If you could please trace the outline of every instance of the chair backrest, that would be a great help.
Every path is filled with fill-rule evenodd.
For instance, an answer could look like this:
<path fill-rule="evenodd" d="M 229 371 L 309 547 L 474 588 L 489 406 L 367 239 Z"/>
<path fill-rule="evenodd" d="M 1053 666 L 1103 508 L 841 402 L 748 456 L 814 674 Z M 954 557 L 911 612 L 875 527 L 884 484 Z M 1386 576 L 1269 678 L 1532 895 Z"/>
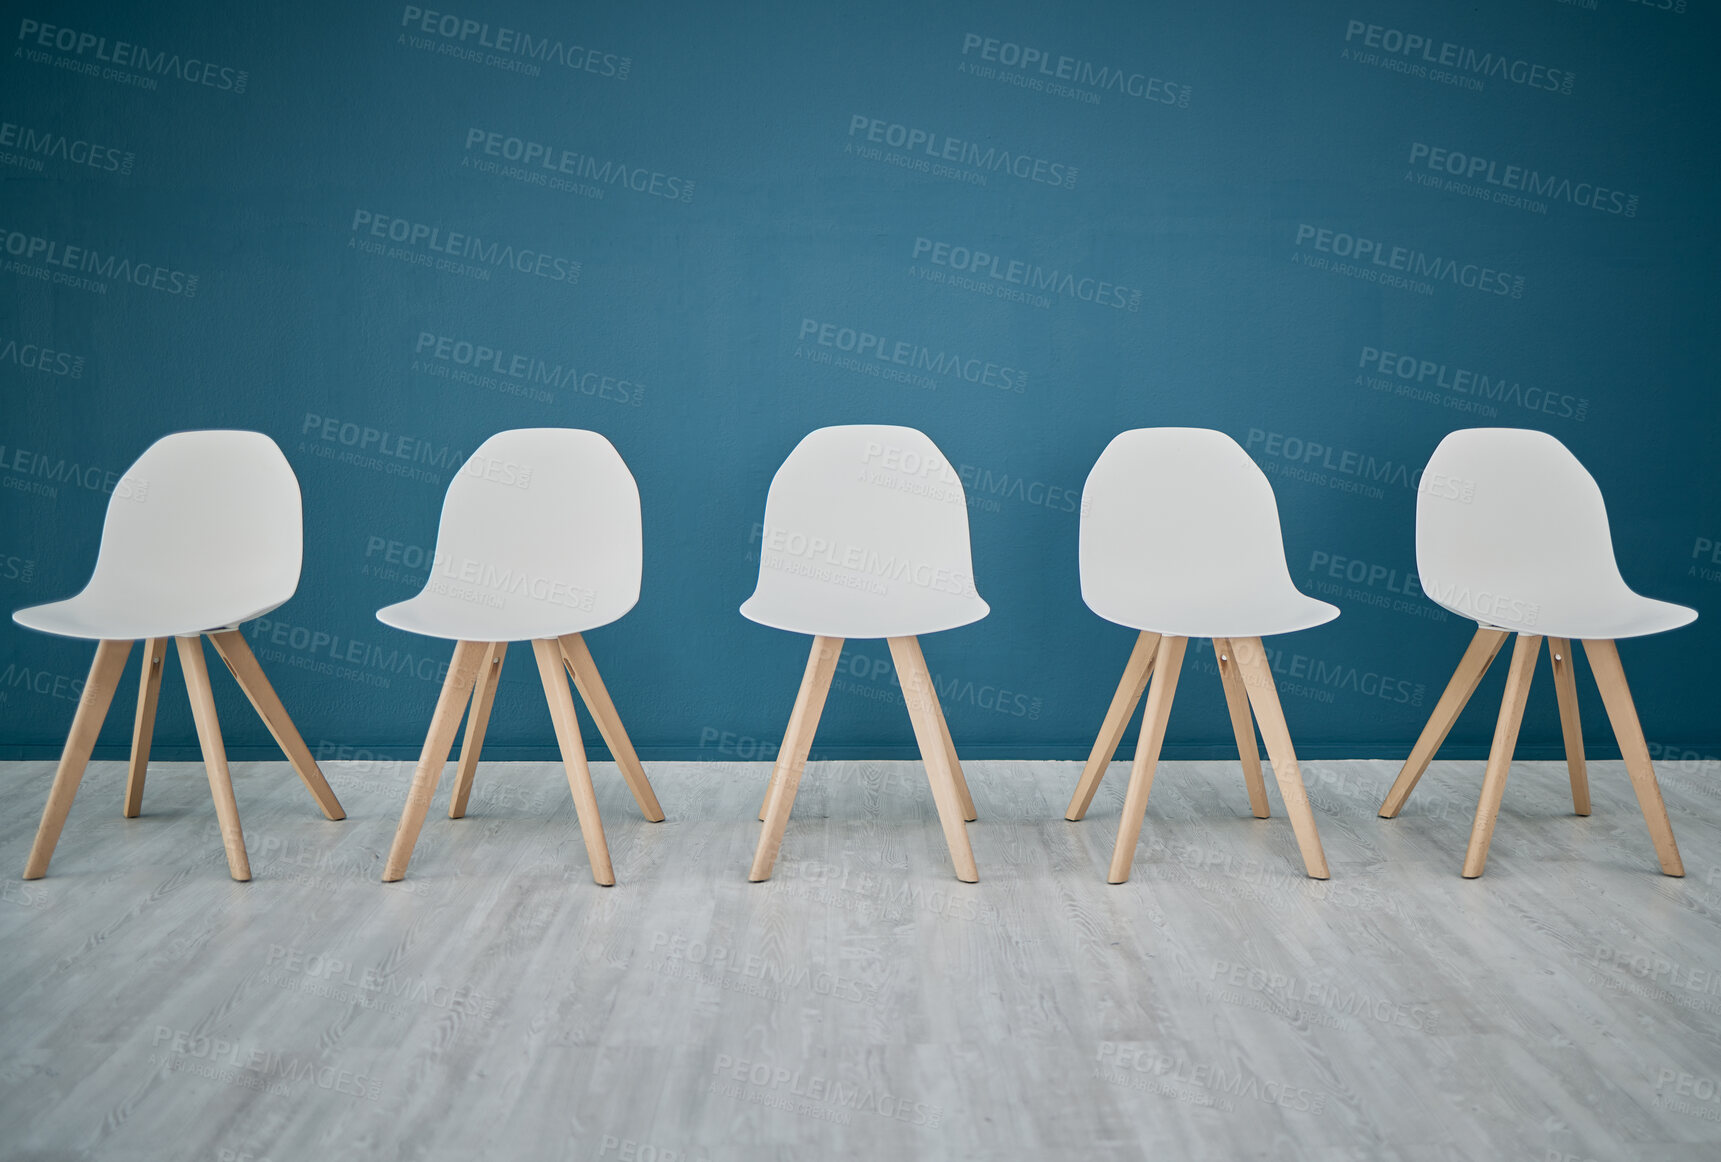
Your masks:
<path fill-rule="evenodd" d="M 280 448 L 266 434 L 240 430 L 201 430 L 172 433 L 151 444 L 117 483 L 109 500 L 96 566 L 83 597 L 117 606 L 160 605 L 177 610 L 208 610 L 211 629 L 272 609 L 294 595 L 302 562 L 302 507 L 298 481 Z"/>
<path fill-rule="evenodd" d="M 959 475 L 928 436 L 913 428 L 885 425 L 849 425 L 820 428 L 803 437 L 776 472 L 767 494 L 758 586 L 747 608 L 815 610 L 887 609 L 892 629 L 877 633 L 841 627 L 805 630 L 842 636 L 890 636 L 925 632 L 915 625 L 963 624 L 986 614 L 974 585 L 966 498 Z M 969 610 L 950 621 L 953 610 Z M 857 624 L 871 624 L 865 614 Z"/>
<path fill-rule="evenodd" d="M 501 431 L 485 440 L 454 475 L 444 500 L 427 594 L 442 594 L 454 601 L 476 601 L 517 612 L 534 607 L 577 612 L 576 622 L 599 626 L 620 617 L 637 603 L 641 583 L 643 548 L 639 492 L 634 478 L 614 446 L 598 432 L 566 428 L 532 428 Z"/>
<path fill-rule="evenodd" d="M 1418 485 L 1416 544 L 1421 588 L 1436 603 L 1480 622 L 1534 623 L 1536 608 L 1550 604 L 1562 608 L 1591 605 L 1631 595 L 1616 564 L 1603 497 L 1595 479 L 1558 439 L 1541 431 L 1511 428 L 1471 428 L 1451 432 L 1436 446 Z"/>
<path fill-rule="evenodd" d="M 1090 472 L 1083 494 L 1078 547 L 1083 600 L 1100 616 L 1128 624 L 1145 604 L 1164 607 L 1250 602 L 1262 593 L 1294 588 L 1285 559 L 1276 499 L 1265 475 L 1238 443 L 1224 432 L 1202 428 L 1160 427 L 1123 431 L 1108 444 Z"/>

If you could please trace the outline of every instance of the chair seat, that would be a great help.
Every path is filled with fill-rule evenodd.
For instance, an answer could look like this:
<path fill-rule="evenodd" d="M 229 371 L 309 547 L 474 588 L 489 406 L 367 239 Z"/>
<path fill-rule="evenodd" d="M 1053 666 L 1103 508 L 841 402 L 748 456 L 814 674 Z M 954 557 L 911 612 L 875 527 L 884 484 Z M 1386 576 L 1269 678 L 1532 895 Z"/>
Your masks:
<path fill-rule="evenodd" d="M 1522 604 L 1501 608 L 1498 603 L 1470 603 L 1470 607 L 1438 601 L 1441 606 L 1481 624 L 1511 631 L 1572 640 L 1615 640 L 1659 633 L 1684 626 L 1697 619 L 1697 611 L 1681 605 L 1630 593 L 1601 602 L 1589 597 L 1553 599 L 1534 605 Z"/>
<path fill-rule="evenodd" d="M 454 641 L 509 642 L 553 638 L 592 630 L 617 619 L 628 610 L 606 610 L 596 615 L 583 613 L 577 594 L 566 594 L 566 603 L 535 600 L 511 599 L 488 591 L 451 585 L 449 594 L 427 590 L 414 597 L 378 610 L 375 617 L 385 625 L 420 635 Z"/>
<path fill-rule="evenodd" d="M 85 592 L 67 599 L 17 610 L 13 614 L 14 621 L 27 628 L 64 637 L 94 640 L 138 640 L 193 635 L 228 628 L 270 612 L 282 603 L 276 602 L 259 607 L 232 605 L 221 606 L 191 595 L 131 593 L 122 599 Z"/>
<path fill-rule="evenodd" d="M 776 587 L 768 596 L 756 593 L 739 608 L 744 617 L 765 626 L 808 635 L 853 639 L 911 637 L 952 629 L 981 620 L 989 614 L 990 606 L 976 594 L 922 594 L 911 611 L 883 597 L 857 591 L 834 595 L 830 586 L 815 582 L 803 588 Z"/>
<path fill-rule="evenodd" d="M 1196 595 L 1178 594 L 1176 601 L 1130 600 L 1102 600 L 1090 595 L 1087 604 L 1104 619 L 1137 630 L 1189 638 L 1233 638 L 1263 637 L 1311 628 L 1335 619 L 1341 611 L 1333 605 L 1308 596 L 1293 588 L 1268 592 L 1255 591 L 1244 593 L 1218 590 Z"/>

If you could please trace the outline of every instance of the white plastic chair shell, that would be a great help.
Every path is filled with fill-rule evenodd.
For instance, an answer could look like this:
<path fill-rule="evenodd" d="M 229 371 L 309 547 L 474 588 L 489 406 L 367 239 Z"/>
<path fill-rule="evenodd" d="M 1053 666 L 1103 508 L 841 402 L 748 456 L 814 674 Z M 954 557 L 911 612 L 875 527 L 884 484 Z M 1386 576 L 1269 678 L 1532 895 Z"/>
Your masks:
<path fill-rule="evenodd" d="M 803 438 L 777 471 L 768 490 L 756 590 L 739 609 L 744 616 L 766 626 L 817 636 L 861 639 L 917 636 L 970 624 L 988 615 L 989 605 L 975 592 L 966 501 L 960 477 L 928 436 L 913 428 L 884 425 L 847 425 L 817 429 Z"/>
<path fill-rule="evenodd" d="M 1287 569 L 1275 497 L 1267 478 L 1238 443 L 1223 432 L 1197 428 L 1163 427 L 1128 430 L 1114 437 L 1096 462 L 1084 487 L 1079 542 L 1080 577 L 1084 602 L 1100 617 L 1131 628 L 1182 637 L 1223 638 L 1260 637 L 1314 627 L 1337 617 L 1338 608 L 1298 591 Z"/>
<path fill-rule="evenodd" d="M 1416 528 L 1418 570 L 1423 591 L 1444 608 L 1485 625 L 1518 632 L 1570 639 L 1618 639 L 1665 631 L 1690 623 L 1698 614 L 1690 608 L 1638 595 L 1622 579 L 1615 559 L 1603 496 L 1594 478 L 1559 440 L 1545 432 L 1511 428 L 1472 428 L 1451 432 L 1436 446 L 1419 485 Z"/>
<path fill-rule="evenodd" d="M 14 621 L 31 629 L 74 638 L 125 641 L 188 635 L 232 627 L 273 610 L 292 596 L 299 580 L 302 556 L 302 508 L 298 481 L 280 448 L 263 433 L 237 430 L 201 430 L 170 434 L 153 443 L 121 478 L 110 497 L 95 567 L 86 588 L 71 598 L 15 611 Z"/>
<path fill-rule="evenodd" d="M 503 430 L 484 441 L 455 474 L 445 496 L 430 575 L 419 595 L 377 611 L 379 621 L 399 629 L 448 640 L 498 642 L 551 638 L 589 630 L 617 620 L 636 604 L 640 591 L 643 549 L 639 493 L 633 476 L 612 444 L 600 433 L 566 427 Z"/>

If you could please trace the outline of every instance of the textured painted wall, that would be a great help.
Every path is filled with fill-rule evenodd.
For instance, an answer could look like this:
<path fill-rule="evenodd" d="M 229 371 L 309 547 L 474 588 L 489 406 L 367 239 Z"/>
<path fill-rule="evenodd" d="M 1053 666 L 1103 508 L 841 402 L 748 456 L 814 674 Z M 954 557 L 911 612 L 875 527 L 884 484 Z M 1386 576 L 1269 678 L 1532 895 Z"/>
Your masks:
<path fill-rule="evenodd" d="M 298 597 L 247 631 L 307 738 L 323 755 L 414 751 L 428 718 L 447 648 L 381 627 L 371 614 L 422 583 L 444 485 L 466 452 L 499 428 L 566 424 L 605 432 L 637 474 L 645 511 L 645 584 L 635 612 L 589 639 L 645 755 L 769 758 L 794 696 L 807 642 L 745 621 L 768 477 L 802 433 L 821 424 L 886 421 L 924 428 L 959 468 L 968 490 L 978 585 L 992 618 L 925 642 L 957 741 L 973 755 L 1085 754 L 1131 641 L 1081 605 L 1076 576 L 1077 500 L 1088 466 L 1117 430 L 1156 423 L 1213 426 L 1237 437 L 1275 481 L 1293 577 L 1346 611 L 1336 623 L 1274 642 L 1291 727 L 1308 755 L 1391 755 L 1407 750 L 1469 635 L 1418 593 L 1412 538 L 1416 472 L 1444 432 L 1477 423 L 1541 427 L 1567 442 L 1602 482 L 1626 579 L 1645 592 L 1700 608 L 1695 627 L 1624 647 L 1650 738 L 1675 753 L 1721 746 L 1713 655 L 1721 640 L 1721 492 L 1716 473 L 1716 16 L 1707 2 L 1626 2 L 967 5 L 455 4 L 107 5 L 8 3 L 0 91 L 0 393 L 0 599 L 13 608 L 70 594 L 88 576 L 109 491 L 148 442 L 177 427 L 240 426 L 270 433 L 295 464 L 306 499 L 306 561 Z M 91 649 L 6 627 L 0 634 L 0 741 L 7 754 L 53 754 L 65 733 Z M 913 740 L 883 642 L 860 642 L 846 654 L 815 754 L 907 754 Z M 554 753 L 535 672 L 516 650 L 489 737 L 496 757 Z M 1226 753 L 1230 739 L 1209 651 L 1192 651 L 1168 753 Z M 235 755 L 270 754 L 262 727 L 220 674 L 224 720 Z M 1554 754 L 1559 732 L 1545 663 L 1520 752 Z M 196 753 L 176 671 L 163 699 L 159 754 Z M 1486 746 L 1499 672 L 1453 734 L 1453 755 Z M 103 744 L 124 744 L 130 690 L 118 698 Z M 1584 690 L 1589 733 L 1608 745 L 1599 700 Z"/>

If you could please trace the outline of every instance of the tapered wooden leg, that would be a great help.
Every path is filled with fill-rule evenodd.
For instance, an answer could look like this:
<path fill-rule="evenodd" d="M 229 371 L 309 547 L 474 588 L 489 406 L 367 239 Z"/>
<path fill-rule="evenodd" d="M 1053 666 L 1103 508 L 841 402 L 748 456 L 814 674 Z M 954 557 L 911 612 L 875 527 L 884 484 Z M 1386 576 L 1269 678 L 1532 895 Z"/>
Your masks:
<path fill-rule="evenodd" d="M 931 786 L 937 810 L 958 880 L 970 883 L 978 881 L 978 873 L 967 834 L 964 814 L 942 735 L 938 727 L 936 689 L 916 641 L 911 637 L 895 637 L 887 639 L 900 681 L 916 739 Z"/>
<path fill-rule="evenodd" d="M 98 735 L 107 713 L 132 645 L 130 641 L 99 641 L 91 668 L 84 685 L 32 848 L 27 859 L 23 879 L 39 879 L 45 874 Z"/>
<path fill-rule="evenodd" d="M 1168 714 L 1174 697 L 1187 644 L 1186 637 L 1162 636 L 1158 643 L 1139 736 L 1108 874 L 1108 883 L 1119 884 L 1128 880 L 1145 815 L 1145 811 L 1166 729 Z"/>
<path fill-rule="evenodd" d="M 300 778 L 329 820 L 345 819 L 345 813 L 272 686 L 267 679 L 240 631 L 226 630 L 209 633 L 210 640 Z"/>
<path fill-rule="evenodd" d="M 1066 812 L 1066 820 L 1079 821 L 1084 817 L 1116 751 L 1130 719 L 1141 700 L 1153 669 L 1161 635 L 1143 630 L 1138 636 Z"/>
<path fill-rule="evenodd" d="M 1328 867 L 1289 732 L 1265 650 L 1259 638 L 1232 638 L 1229 643 L 1268 753 L 1274 775 L 1308 875 L 1316 879 L 1329 879 Z"/>
<path fill-rule="evenodd" d="M 1591 804 L 1575 677 L 1575 659 L 1571 653 L 1571 644 L 1567 639 L 1547 638 L 1561 722 L 1575 813 L 1581 816 L 1591 815 Z"/>
<path fill-rule="evenodd" d="M 606 688 L 582 635 L 575 633 L 560 638 L 560 647 L 576 688 L 592 716 L 623 777 L 646 819 L 653 822 L 663 822 L 664 814 Z"/>
<path fill-rule="evenodd" d="M 603 886 L 613 886 L 615 878 L 582 740 L 573 699 L 564 670 L 565 662 L 560 643 L 555 639 L 533 639 L 533 650 L 548 704 L 594 881 Z"/>
<path fill-rule="evenodd" d="M 1508 631 L 1480 625 L 1456 669 L 1379 811 L 1381 818 L 1392 818 L 1397 815 L 1508 637 Z"/>
<path fill-rule="evenodd" d="M 762 882 L 770 878 L 816 730 L 842 650 L 843 638 L 815 637 L 775 766 L 762 815 L 764 821 L 749 874 L 750 882 Z"/>
<path fill-rule="evenodd" d="M 458 759 L 455 782 L 451 792 L 448 815 L 453 820 L 465 815 L 495 695 L 507 646 L 505 641 L 490 644 L 481 662 L 467 716 L 464 737 Z"/>
<path fill-rule="evenodd" d="M 1683 876 L 1684 870 L 1635 707 L 1614 642 L 1610 640 L 1585 640 L 1584 646 L 1607 712 L 1652 839 L 1662 871 L 1669 876 Z"/>
<path fill-rule="evenodd" d="M 140 814 L 158 701 L 160 684 L 164 668 L 168 638 L 157 638 L 145 640 L 138 699 L 122 814 L 126 818 L 135 818 Z"/>
<path fill-rule="evenodd" d="M 251 876 L 246 849 L 203 649 L 201 635 L 175 639 L 231 876 L 235 881 L 249 881 Z"/>
<path fill-rule="evenodd" d="M 476 680 L 479 668 L 488 651 L 488 642 L 462 641 L 457 644 L 437 702 L 411 785 L 384 868 L 383 882 L 394 882 L 403 878 L 436 788 Z"/>
<path fill-rule="evenodd" d="M 958 758 L 954 743 L 937 696 L 936 683 L 931 678 L 917 639 L 912 637 L 901 639 L 907 648 L 912 649 L 919 663 L 919 669 L 928 675 L 928 688 L 931 692 L 930 702 L 941 738 L 947 767 L 951 774 L 964 820 L 968 822 L 976 821 L 977 813 Z"/>
<path fill-rule="evenodd" d="M 1542 640 L 1539 635 L 1519 634 L 1515 643 L 1499 714 L 1462 872 L 1463 878 L 1476 878 L 1483 874 L 1525 706 Z"/>
<path fill-rule="evenodd" d="M 1230 717 L 1238 747 L 1252 813 L 1257 818 L 1268 818 L 1270 814 L 1269 802 L 1265 791 L 1256 731 L 1249 704 L 1248 695 L 1229 639 L 1215 638 L 1212 643 Z"/>

